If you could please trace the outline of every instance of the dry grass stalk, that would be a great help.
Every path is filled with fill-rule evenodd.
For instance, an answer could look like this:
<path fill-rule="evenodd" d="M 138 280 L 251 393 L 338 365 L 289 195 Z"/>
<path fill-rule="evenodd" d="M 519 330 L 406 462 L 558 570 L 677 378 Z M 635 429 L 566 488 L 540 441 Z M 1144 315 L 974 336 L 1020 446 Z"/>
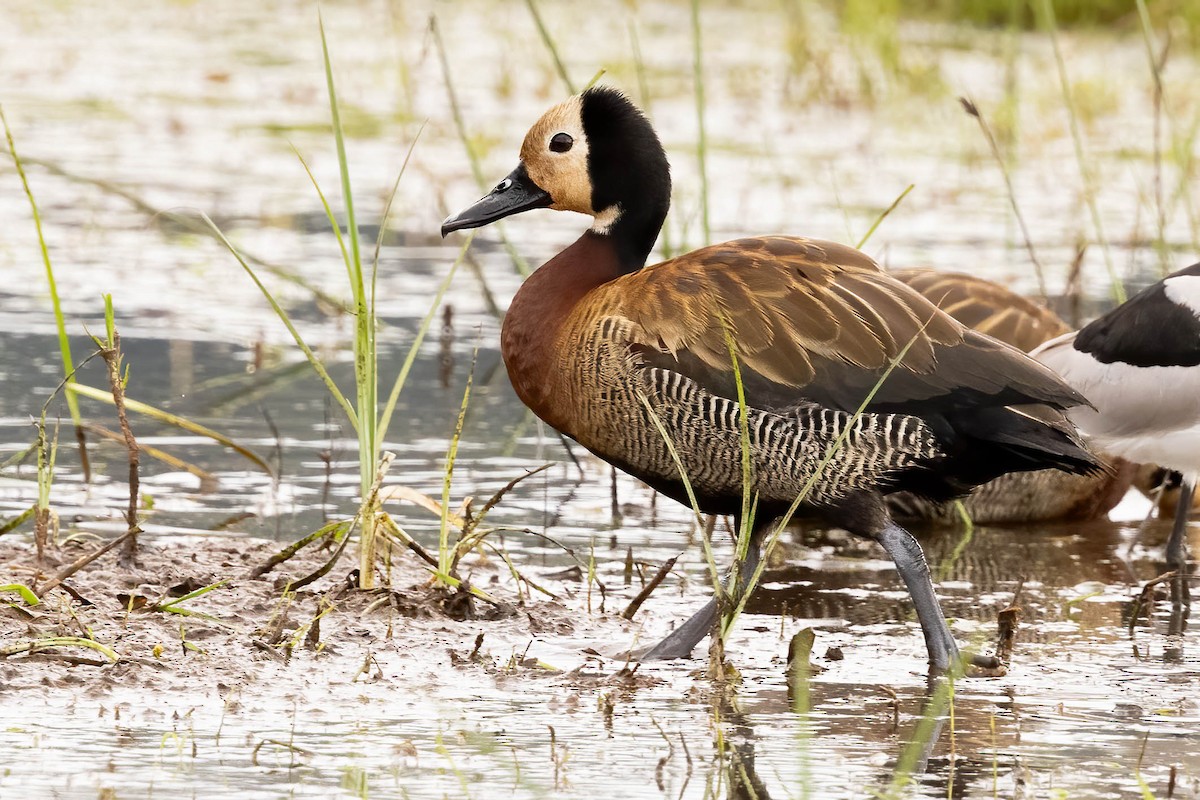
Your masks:
<path fill-rule="evenodd" d="M 100 354 L 105 362 L 120 428 L 128 454 L 129 474 L 129 499 L 126 513 L 127 531 L 121 556 L 123 561 L 130 561 L 137 556 L 137 535 L 141 532 L 137 516 L 137 509 L 140 484 L 140 450 L 128 422 L 124 399 L 125 384 L 121 372 L 122 358 L 120 348 L 120 335 L 110 324 L 108 340 L 100 350 Z"/>

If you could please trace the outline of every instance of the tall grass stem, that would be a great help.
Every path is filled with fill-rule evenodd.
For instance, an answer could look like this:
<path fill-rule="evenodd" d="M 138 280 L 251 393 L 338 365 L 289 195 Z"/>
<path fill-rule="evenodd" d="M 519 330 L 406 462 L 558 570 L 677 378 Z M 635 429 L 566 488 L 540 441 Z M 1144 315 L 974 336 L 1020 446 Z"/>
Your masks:
<path fill-rule="evenodd" d="M 1123 283 L 1117 273 L 1109 245 L 1104 233 L 1100 211 L 1097 201 L 1094 177 L 1084 152 L 1083 140 L 1065 62 L 1059 42 L 1056 19 L 1051 0 L 1040 0 L 1039 6 L 1043 24 L 1050 37 L 1055 58 L 1061 90 L 1067 110 L 1075 153 L 1083 184 L 1085 199 L 1089 209 L 1096 237 L 1101 247 L 1111 285 L 1111 292 L 1116 304 L 1124 303 L 1127 297 Z"/>
<path fill-rule="evenodd" d="M 690 8 L 691 16 L 694 97 L 697 121 L 697 153 L 700 182 L 701 218 L 704 245 L 711 243 L 711 234 L 709 204 L 709 192 L 707 170 L 707 137 L 705 119 L 705 89 L 703 63 L 703 53 L 700 5 L 700 0 L 691 0 Z"/>

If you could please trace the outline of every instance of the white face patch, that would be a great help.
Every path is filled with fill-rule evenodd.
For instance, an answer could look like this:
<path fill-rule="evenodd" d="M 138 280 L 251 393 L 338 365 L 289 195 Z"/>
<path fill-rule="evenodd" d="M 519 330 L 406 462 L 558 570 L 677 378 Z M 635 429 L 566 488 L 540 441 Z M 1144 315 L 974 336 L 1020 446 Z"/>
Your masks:
<path fill-rule="evenodd" d="M 1164 282 L 1164 289 L 1166 297 L 1173 302 L 1190 310 L 1196 317 L 1200 319 L 1200 276 L 1190 275 L 1182 275 L 1168 278 Z"/>
<path fill-rule="evenodd" d="M 588 143 L 583 128 L 581 113 L 582 100 L 577 96 L 549 110 L 528 132 L 521 149 L 521 160 L 534 183 L 550 194 L 553 201 L 551 208 L 595 215 L 591 205 L 592 188 L 588 171 Z M 570 148 L 562 153 L 551 149 L 551 141 L 560 133 L 570 135 L 572 142 Z"/>

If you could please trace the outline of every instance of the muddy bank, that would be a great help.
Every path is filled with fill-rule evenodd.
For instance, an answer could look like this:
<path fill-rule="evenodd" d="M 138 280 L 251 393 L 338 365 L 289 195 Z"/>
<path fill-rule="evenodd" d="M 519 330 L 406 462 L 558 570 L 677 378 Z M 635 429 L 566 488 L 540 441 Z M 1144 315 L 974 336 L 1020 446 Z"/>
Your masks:
<path fill-rule="evenodd" d="M 115 663 L 104 653 L 79 644 L 11 654 L 0 662 L 0 685 L 6 693 L 84 692 L 97 698 L 112 689 L 164 691 L 205 687 L 223 694 L 233 689 L 275 695 L 288 674 L 339 676 L 354 681 L 392 679 L 381 670 L 380 654 L 410 655 L 428 672 L 470 664 L 558 671 L 529 647 L 541 637 L 576 639 L 580 627 L 605 628 L 614 638 L 631 636 L 635 626 L 614 615 L 581 616 L 574 603 L 545 598 L 526 601 L 506 587 L 499 571 L 489 564 L 473 569 L 473 581 L 486 585 L 495 605 L 434 588 L 425 572 L 406 555 L 391 560 L 392 589 L 355 590 L 352 558 L 344 557 L 327 576 L 297 591 L 287 591 L 289 584 L 319 569 L 332 556 L 329 550 L 306 551 L 264 575 L 253 575 L 279 548 L 276 544 L 240 539 L 190 537 L 187 542 L 143 545 L 134 565 L 121 565 L 115 553 L 101 558 L 47 593 L 35 607 L 12 602 L 0 612 L 0 642 L 9 649 L 58 637 L 88 638 L 119 656 Z M 37 559 L 32 548 L 15 541 L 0 545 L 0 583 L 31 583 Z M 69 546 L 45 556 L 43 576 L 78 557 L 82 549 Z M 543 578 L 561 597 L 574 593 L 569 584 Z M 215 588 L 188 599 L 179 599 L 211 585 Z M 591 656 L 581 652 L 575 667 Z"/>

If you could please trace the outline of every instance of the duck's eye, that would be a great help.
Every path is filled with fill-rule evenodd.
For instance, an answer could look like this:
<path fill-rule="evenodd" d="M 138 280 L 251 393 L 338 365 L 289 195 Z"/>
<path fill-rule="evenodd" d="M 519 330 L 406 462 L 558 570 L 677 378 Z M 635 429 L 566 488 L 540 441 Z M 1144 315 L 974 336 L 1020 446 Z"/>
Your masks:
<path fill-rule="evenodd" d="M 566 152 L 573 146 L 573 138 L 565 132 L 561 132 L 556 134 L 551 138 L 549 147 L 551 151 L 559 153 Z"/>

